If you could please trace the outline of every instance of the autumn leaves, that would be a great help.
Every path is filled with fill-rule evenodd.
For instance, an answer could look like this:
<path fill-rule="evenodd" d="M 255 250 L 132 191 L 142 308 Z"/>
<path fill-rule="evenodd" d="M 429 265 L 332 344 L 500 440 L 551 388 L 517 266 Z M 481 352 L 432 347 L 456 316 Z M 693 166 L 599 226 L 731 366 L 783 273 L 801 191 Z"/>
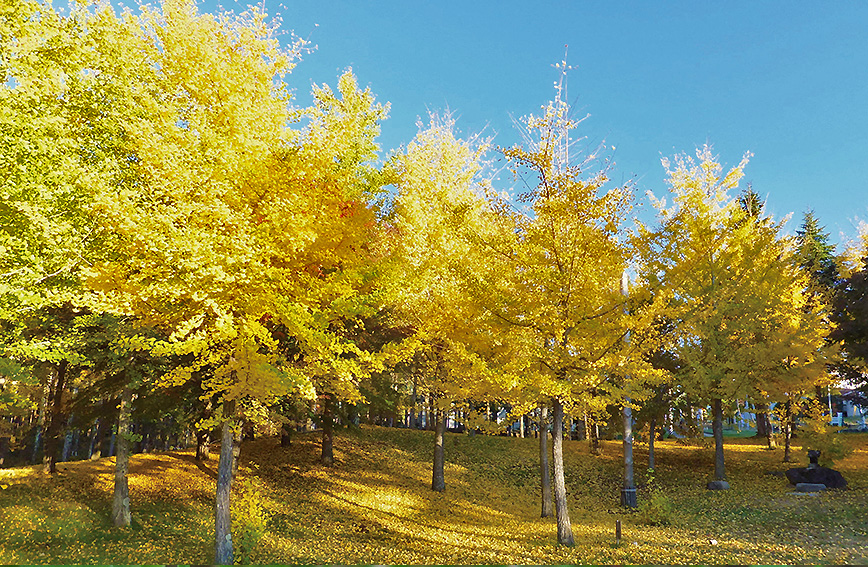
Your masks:
<path fill-rule="evenodd" d="M 198 14 L 194 2 L 177 0 L 118 17 L 110 6 L 74 7 L 66 17 L 34 1 L 24 0 L 0 14 L 6 82 L 0 89 L 5 202 L 1 209 L 5 275 L 1 308 L 6 344 L 20 343 L 19 313 L 63 302 L 123 319 L 126 327 L 112 346 L 121 361 L 143 352 L 166 361 L 149 383 L 155 388 L 199 380 L 204 398 L 266 406 L 285 396 L 364 405 L 374 377 L 400 392 L 410 383 L 432 402 L 442 429 L 448 411 L 471 421 L 477 405 L 493 401 L 521 410 L 550 405 L 555 424 L 612 405 L 641 404 L 664 379 L 708 401 L 753 396 L 760 381 L 774 382 L 786 368 L 787 382 L 763 392 L 792 394 L 816 376 L 825 329 L 801 295 L 805 286 L 779 225 L 742 209 L 732 197 L 744 163 L 725 176 L 708 149 L 667 167 L 675 208 L 661 207 L 659 227 L 631 226 L 632 186 L 611 186 L 606 165 L 572 150 L 570 109 L 560 96 L 525 121 L 526 144 L 500 150 L 515 176 L 516 191 L 494 187 L 483 162 L 489 147 L 479 139 L 460 140 L 450 116 L 434 116 L 412 141 L 383 161 L 376 139 L 388 110 L 347 71 L 335 88 L 315 85 L 310 108 L 293 107 L 287 77 L 304 45 L 299 39 L 281 46 L 267 17 L 255 7 L 239 16 Z M 560 543 L 571 543 L 560 448 L 562 427 L 555 427 L 555 481 Z M 662 350 L 681 360 L 680 373 L 671 376 L 650 362 Z M 626 300 L 618 290 L 625 270 L 635 282 Z M 235 414 L 226 410 L 226 440 Z"/>

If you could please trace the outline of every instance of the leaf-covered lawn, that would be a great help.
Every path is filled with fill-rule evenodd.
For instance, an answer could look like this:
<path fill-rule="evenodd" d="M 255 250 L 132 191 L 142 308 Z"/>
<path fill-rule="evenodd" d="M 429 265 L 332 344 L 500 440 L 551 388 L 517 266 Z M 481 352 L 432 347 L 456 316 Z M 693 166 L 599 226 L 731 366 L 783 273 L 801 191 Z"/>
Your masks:
<path fill-rule="evenodd" d="M 803 465 L 806 460 L 799 446 L 794 449 L 797 464 L 781 464 L 782 450 L 766 451 L 757 439 L 727 439 L 727 468 L 731 491 L 707 492 L 704 486 L 713 467 L 711 448 L 684 445 L 671 441 L 658 442 L 656 481 L 673 505 L 669 526 L 643 525 L 638 514 L 625 514 L 618 506 L 621 474 L 619 442 L 604 442 L 604 456 L 589 456 L 585 442 L 565 443 L 566 472 L 576 548 L 557 547 L 554 518 L 539 519 L 537 440 L 446 434 L 446 493 L 430 492 L 433 433 L 366 427 L 336 436 L 336 465 L 329 469 L 318 464 L 317 434 L 297 434 L 291 448 L 281 450 L 276 439 L 260 439 L 243 446 L 241 476 L 259 478 L 269 519 L 268 530 L 251 558 L 258 563 L 476 564 L 605 563 L 868 563 L 868 434 L 846 436 L 858 450 L 837 465 L 849 482 L 850 490 L 811 495 L 794 494 L 784 477 L 765 473 Z M 213 561 L 213 493 L 217 459 L 198 465 L 187 452 L 133 456 L 130 490 L 135 524 L 129 529 L 110 529 L 108 520 L 113 476 L 113 459 L 60 464 L 61 473 L 51 479 L 32 467 L 0 471 L 0 563 L 207 563 Z M 646 446 L 635 450 L 641 500 L 648 498 L 645 481 Z M 614 544 L 614 520 L 622 519 L 625 532 L 620 546 Z"/>

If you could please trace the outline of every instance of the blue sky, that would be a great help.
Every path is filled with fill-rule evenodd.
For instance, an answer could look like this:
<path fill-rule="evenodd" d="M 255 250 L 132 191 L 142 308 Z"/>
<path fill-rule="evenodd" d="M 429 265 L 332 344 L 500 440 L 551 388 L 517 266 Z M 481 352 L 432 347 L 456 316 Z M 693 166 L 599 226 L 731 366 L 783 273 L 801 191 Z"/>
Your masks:
<path fill-rule="evenodd" d="M 317 49 L 306 55 L 289 79 L 301 103 L 308 102 L 311 82 L 335 84 L 337 76 L 347 67 L 382 100 L 392 103 L 380 140 L 385 152 L 407 143 L 415 135 L 417 117 L 426 118 L 428 110 L 451 109 L 458 118 L 458 128 L 467 135 L 485 129 L 498 145 L 510 145 L 519 140 L 511 120 L 535 111 L 553 96 L 558 73 L 552 66 L 564 57 L 564 46 L 569 45 L 569 97 L 580 115 L 591 114 L 580 130 L 592 142 L 615 146 L 613 182 L 635 179 L 646 211 L 644 192 L 665 193 L 664 172 L 659 159 L 710 143 L 725 165 L 736 165 L 746 150 L 754 154 L 744 176 L 767 202 L 768 210 L 777 220 L 793 212 L 788 230 L 796 230 L 806 209 L 814 209 L 834 241 L 855 235 L 854 218 L 868 219 L 868 2 L 760 2 L 478 1 L 263 0 L 268 14 L 282 17 L 282 29 L 310 39 Z M 248 1 L 221 0 L 222 7 L 242 12 Z M 214 12 L 217 1 L 200 1 L 200 11 Z"/>

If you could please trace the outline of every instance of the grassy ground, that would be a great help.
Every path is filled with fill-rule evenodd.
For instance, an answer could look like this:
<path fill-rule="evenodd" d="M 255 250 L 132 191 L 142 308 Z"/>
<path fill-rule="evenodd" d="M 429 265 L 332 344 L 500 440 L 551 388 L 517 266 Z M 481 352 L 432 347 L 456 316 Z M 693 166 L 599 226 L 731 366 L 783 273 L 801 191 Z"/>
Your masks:
<path fill-rule="evenodd" d="M 619 508 L 621 443 L 604 441 L 604 455 L 590 456 L 585 442 L 566 442 L 565 453 L 570 510 L 577 545 L 570 549 L 557 546 L 554 518 L 539 519 L 537 440 L 446 434 L 446 493 L 429 491 L 433 433 L 368 427 L 336 436 L 336 465 L 328 469 L 317 464 L 317 435 L 300 433 L 286 450 L 274 439 L 262 439 L 243 445 L 241 477 L 262 486 L 262 501 L 269 518 L 267 532 L 251 556 L 255 563 L 376 564 L 713 563 L 717 564 L 868 563 L 868 434 L 845 436 L 858 450 L 838 464 L 851 488 L 814 495 L 795 495 L 784 477 L 766 474 L 805 464 L 801 448 L 793 450 L 799 465 L 781 464 L 782 450 L 768 451 L 754 439 L 727 439 L 727 469 L 732 490 L 709 493 L 703 488 L 713 468 L 712 447 L 686 445 L 673 440 L 658 442 L 656 481 L 665 497 L 657 502 L 671 505 L 668 525 L 646 525 L 642 514 L 628 514 Z M 207 563 L 213 561 L 213 495 L 217 460 L 197 464 L 188 452 L 133 456 L 131 471 L 131 495 L 135 525 L 127 529 L 110 529 L 107 518 L 111 499 L 113 460 L 61 464 L 59 473 L 51 478 L 31 468 L 0 470 L 0 563 L 38 564 L 57 563 Z M 647 445 L 636 449 L 638 484 L 646 485 Z M 615 520 L 622 519 L 624 534 L 620 546 L 614 543 Z M 649 501 L 648 487 L 640 487 L 639 499 Z"/>

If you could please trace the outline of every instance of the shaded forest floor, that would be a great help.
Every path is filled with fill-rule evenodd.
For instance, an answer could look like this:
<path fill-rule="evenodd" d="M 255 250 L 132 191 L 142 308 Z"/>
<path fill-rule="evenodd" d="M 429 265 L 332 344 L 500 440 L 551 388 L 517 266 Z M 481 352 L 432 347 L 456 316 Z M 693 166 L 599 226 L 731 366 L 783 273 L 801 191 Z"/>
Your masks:
<path fill-rule="evenodd" d="M 733 489 L 719 493 L 704 490 L 713 468 L 713 448 L 668 440 L 657 443 L 657 467 L 654 482 L 665 497 L 657 500 L 668 525 L 647 525 L 647 516 L 619 509 L 622 463 L 620 442 L 604 442 L 603 456 L 590 456 L 586 442 L 565 442 L 567 486 L 576 547 L 557 547 L 555 520 L 539 518 L 538 440 L 447 433 L 446 493 L 430 492 L 433 433 L 366 426 L 337 433 L 335 445 L 336 464 L 331 469 L 318 464 L 318 433 L 296 434 L 292 446 L 283 450 L 276 439 L 264 438 L 243 445 L 240 477 L 260 485 L 269 528 L 251 556 L 254 563 L 351 564 L 519 564 L 574 563 L 839 564 L 868 563 L 868 434 L 845 435 L 857 451 L 835 465 L 849 482 L 849 489 L 812 495 L 795 494 L 783 476 L 768 474 L 807 464 L 802 449 L 794 446 L 795 464 L 781 463 L 782 449 L 769 451 L 756 439 L 727 439 L 727 473 Z M 189 452 L 134 455 L 129 476 L 134 525 L 126 529 L 109 529 L 114 460 L 62 463 L 55 478 L 31 468 L 0 469 L 0 563 L 37 564 L 63 563 L 140 564 L 210 563 L 213 559 L 213 501 L 217 460 L 197 464 Z M 640 501 L 648 501 L 647 445 L 637 445 L 636 458 Z M 613 527 L 619 518 L 623 524 L 623 540 L 616 546 Z"/>

